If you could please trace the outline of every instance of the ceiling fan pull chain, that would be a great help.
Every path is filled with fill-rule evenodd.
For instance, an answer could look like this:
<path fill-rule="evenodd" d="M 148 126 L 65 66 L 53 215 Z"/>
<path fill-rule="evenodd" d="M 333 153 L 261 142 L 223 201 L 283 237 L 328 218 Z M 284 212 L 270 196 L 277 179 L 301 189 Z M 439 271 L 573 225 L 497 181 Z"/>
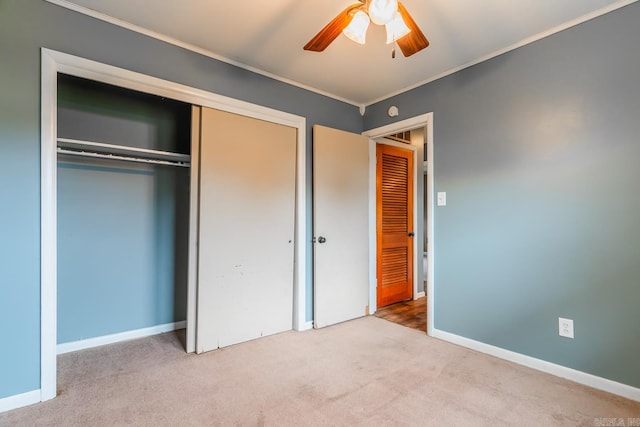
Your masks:
<path fill-rule="evenodd" d="M 392 49 L 391 55 L 392 59 L 395 59 L 396 55 L 396 51 L 394 46 Z"/>

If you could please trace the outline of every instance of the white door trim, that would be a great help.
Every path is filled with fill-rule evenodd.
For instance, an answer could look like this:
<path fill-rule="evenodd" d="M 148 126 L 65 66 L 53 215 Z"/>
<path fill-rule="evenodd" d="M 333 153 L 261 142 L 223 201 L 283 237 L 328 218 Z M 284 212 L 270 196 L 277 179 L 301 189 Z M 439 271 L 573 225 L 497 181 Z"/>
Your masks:
<path fill-rule="evenodd" d="M 195 352 L 196 348 L 197 334 L 197 305 L 198 261 L 200 206 L 200 143 L 201 107 L 192 104 L 191 113 L 191 141 L 190 184 L 188 256 L 188 292 L 186 328 L 186 348 L 187 352 Z M 189 327 L 189 325 L 195 325 L 195 327 Z"/>
<path fill-rule="evenodd" d="M 303 117 L 219 95 L 184 85 L 48 49 L 42 48 L 41 55 L 41 231 L 41 402 L 56 397 L 57 292 L 56 215 L 57 194 L 56 155 L 57 119 L 57 74 L 62 73 L 110 84 L 146 93 L 162 96 L 189 103 L 208 107 L 297 128 L 296 186 L 296 220 L 295 231 L 293 328 L 300 331 L 307 328 L 305 307 L 307 238 L 306 215 L 306 119 Z M 187 318 L 194 319 L 196 283 L 189 283 Z M 189 342 L 188 351 L 195 350 L 195 343 Z M 187 324 L 188 333 L 194 326 L 193 322 Z"/>
<path fill-rule="evenodd" d="M 425 132 L 425 138 L 427 145 L 428 170 L 427 187 L 427 229 L 428 247 L 427 306 L 427 334 L 432 336 L 434 325 L 434 291 L 435 287 L 434 280 L 434 209 L 433 138 L 433 113 L 425 114 L 363 132 L 370 140 L 370 167 L 370 184 L 369 188 L 370 198 L 369 214 L 370 228 L 370 263 L 369 267 L 370 275 L 370 295 L 369 299 L 371 313 L 376 312 L 376 288 L 377 284 L 376 269 L 376 229 L 375 225 L 376 207 L 376 163 L 375 149 L 376 139 L 392 134 L 423 127 Z M 418 203 L 423 203 L 423 195 L 417 192 L 417 178 L 422 179 L 422 162 L 415 158 L 414 165 L 414 224 L 417 224 Z M 418 270 L 422 264 L 422 251 L 417 251 L 422 245 L 422 239 L 416 238 L 414 242 L 414 292 L 417 286 Z M 410 148 L 417 150 L 417 146 L 413 143 L 411 148 L 405 144 L 398 144 L 404 148 Z M 397 145 L 391 141 L 385 140 L 384 144 Z"/>

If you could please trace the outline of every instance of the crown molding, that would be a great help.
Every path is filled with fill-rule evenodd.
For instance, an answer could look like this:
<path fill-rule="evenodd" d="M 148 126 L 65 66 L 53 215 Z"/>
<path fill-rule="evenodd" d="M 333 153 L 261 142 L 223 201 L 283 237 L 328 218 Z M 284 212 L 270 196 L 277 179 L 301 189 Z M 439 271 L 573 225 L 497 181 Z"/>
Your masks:
<path fill-rule="evenodd" d="M 401 94 L 450 75 L 501 55 L 550 36 L 593 19 L 611 12 L 638 1 L 639 0 L 622 0 L 615 3 L 559 25 L 530 37 L 528 37 L 502 49 L 497 50 L 488 54 L 456 67 L 450 69 L 424 80 L 370 101 L 363 104 L 367 107 L 390 98 Z"/>
<path fill-rule="evenodd" d="M 167 43 L 255 73 L 309 91 L 358 107 L 361 111 L 367 107 L 390 98 L 407 92 L 465 69 L 550 36 L 636 2 L 639 0 L 622 0 L 554 27 L 522 40 L 504 48 L 500 49 L 416 83 L 367 102 L 360 103 L 298 82 L 225 57 L 208 50 L 150 30 L 73 3 L 67 0 L 44 0 L 50 3 L 130 30 Z"/>
<path fill-rule="evenodd" d="M 66 0 L 44 0 L 50 3 L 79 13 L 138 33 L 155 39 L 199 54 L 252 72 L 296 87 L 358 107 L 362 107 L 362 104 L 316 88 L 266 71 L 228 58 L 206 49 L 148 29 L 88 8 L 76 4 Z"/>

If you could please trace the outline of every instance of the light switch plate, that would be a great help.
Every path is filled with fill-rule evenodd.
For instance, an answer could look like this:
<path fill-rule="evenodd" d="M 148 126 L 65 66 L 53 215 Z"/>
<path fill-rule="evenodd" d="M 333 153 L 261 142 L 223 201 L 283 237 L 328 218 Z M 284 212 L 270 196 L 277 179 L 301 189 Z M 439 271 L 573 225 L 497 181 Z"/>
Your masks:
<path fill-rule="evenodd" d="M 438 192 L 437 195 L 437 206 L 446 206 L 446 192 Z"/>

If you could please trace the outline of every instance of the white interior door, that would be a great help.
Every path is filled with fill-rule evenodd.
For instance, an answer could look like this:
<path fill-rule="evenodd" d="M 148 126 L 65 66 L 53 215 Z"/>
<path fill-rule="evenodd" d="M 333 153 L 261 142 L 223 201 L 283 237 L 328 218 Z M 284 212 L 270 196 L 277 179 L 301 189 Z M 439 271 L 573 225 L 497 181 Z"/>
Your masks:
<path fill-rule="evenodd" d="M 314 305 L 315 327 L 319 328 L 363 316 L 368 313 L 369 283 L 369 152 L 368 139 L 363 136 L 316 125 L 313 129 L 314 164 Z"/>
<path fill-rule="evenodd" d="M 297 130 L 290 127 L 209 108 L 202 108 L 201 119 L 199 241 L 197 324 L 196 348 L 198 353 L 292 329 L 293 313 L 295 202 L 295 173 Z"/>

